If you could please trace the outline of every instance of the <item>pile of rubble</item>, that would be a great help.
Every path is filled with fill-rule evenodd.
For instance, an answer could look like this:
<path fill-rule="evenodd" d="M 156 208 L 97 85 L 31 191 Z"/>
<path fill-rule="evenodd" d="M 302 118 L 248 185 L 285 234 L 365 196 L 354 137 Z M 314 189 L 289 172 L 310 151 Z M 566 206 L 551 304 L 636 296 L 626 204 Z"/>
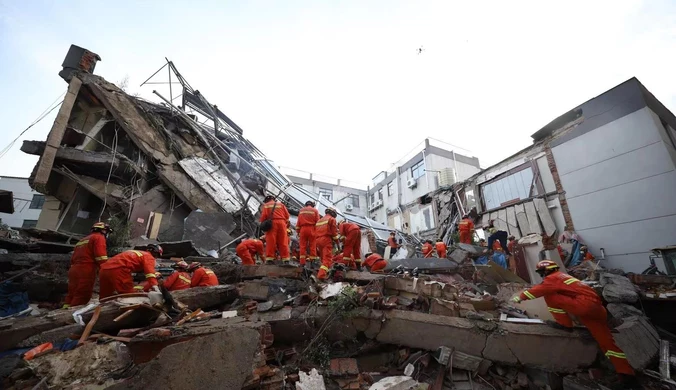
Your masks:
<path fill-rule="evenodd" d="M 348 271 L 340 283 L 319 284 L 302 268 L 265 265 L 244 267 L 211 259 L 220 280 L 231 284 L 168 293 L 162 298 L 138 293 L 67 310 L 57 309 L 38 315 L 0 321 L 0 347 L 6 356 L 0 360 L 4 388 L 182 388 L 305 389 L 315 379 L 328 389 L 552 388 L 599 388 L 594 382 L 603 383 L 614 377 L 605 357 L 599 357 L 599 349 L 582 326 L 571 331 L 557 330 L 543 323 L 551 317 L 542 299 L 512 305 L 509 299 L 528 285 L 499 279 L 506 271 L 492 265 L 477 267 L 466 261 L 455 268 L 417 276 Z M 615 339 L 636 369 L 660 378 L 654 367 L 663 337 L 633 304 L 639 299 L 635 285 L 623 276 L 599 271 L 598 281 L 588 280 L 609 303 L 608 308 L 614 317 Z M 26 362 L 17 356 L 36 354 L 30 350 L 43 345 L 51 346 Z"/>

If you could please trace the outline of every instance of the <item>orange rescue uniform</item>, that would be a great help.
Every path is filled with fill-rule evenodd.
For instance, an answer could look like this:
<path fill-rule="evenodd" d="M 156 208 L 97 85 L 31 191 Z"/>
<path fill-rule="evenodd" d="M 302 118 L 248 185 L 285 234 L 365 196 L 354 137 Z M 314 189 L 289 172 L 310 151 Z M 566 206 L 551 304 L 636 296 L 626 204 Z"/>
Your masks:
<path fill-rule="evenodd" d="M 388 262 L 382 258 L 383 257 L 375 253 L 370 255 L 366 258 L 364 262 L 364 266 L 372 272 L 381 272 L 387 266 Z"/>
<path fill-rule="evenodd" d="M 217 286 L 219 283 L 217 277 L 211 269 L 200 267 L 193 272 L 192 278 L 190 283 L 191 287 Z"/>
<path fill-rule="evenodd" d="M 236 246 L 236 253 L 238 257 L 242 260 L 242 264 L 246 266 L 250 266 L 255 265 L 254 256 L 257 255 L 262 258 L 264 255 L 264 246 L 262 241 L 257 239 L 246 239 Z"/>
<path fill-rule="evenodd" d="M 422 251 L 423 257 L 427 258 L 432 257 L 433 247 L 431 244 L 427 243 L 424 243 L 422 247 Z"/>
<path fill-rule="evenodd" d="M 465 218 L 460 221 L 458 225 L 459 237 L 461 243 L 472 244 L 472 233 L 475 227 L 473 221 L 469 218 Z"/>
<path fill-rule="evenodd" d="M 78 242 L 75 246 L 71 259 L 71 265 L 68 274 L 68 293 L 65 300 L 65 304 L 72 306 L 87 304 L 91 298 L 96 278 L 96 273 L 99 268 L 99 265 L 107 260 L 106 238 L 101 232 L 93 232 Z"/>
<path fill-rule="evenodd" d="M 283 203 L 271 200 L 263 205 L 263 210 L 260 218 L 260 222 L 267 220 L 272 215 L 272 227 L 269 231 L 265 232 L 265 239 L 266 243 L 265 250 L 265 261 L 274 261 L 278 250 L 280 258 L 284 262 L 288 262 L 290 258 L 289 241 L 287 233 L 287 225 L 290 215 L 286 207 Z"/>
<path fill-rule="evenodd" d="M 570 275 L 557 271 L 545 277 L 542 283 L 522 292 L 519 297 L 523 300 L 544 297 L 549 310 L 560 325 L 572 328 L 573 323 L 569 315 L 577 316 L 582 324 L 586 326 L 605 354 L 613 364 L 617 373 L 622 374 L 634 375 L 634 371 L 628 362 L 625 354 L 615 343 L 607 323 L 607 312 L 595 291 Z"/>
<path fill-rule="evenodd" d="M 438 242 L 435 244 L 435 248 L 437 252 L 439 258 L 446 258 L 447 256 L 447 247 L 445 243 L 443 242 Z"/>
<path fill-rule="evenodd" d="M 345 241 L 343 247 L 343 261 L 351 265 L 351 268 L 357 268 L 354 266 L 362 261 L 360 252 L 361 246 L 361 230 L 359 226 L 353 223 L 343 222 L 339 228 L 339 234 L 345 237 Z M 354 263 L 352 263 L 352 259 L 354 259 Z"/>
<path fill-rule="evenodd" d="M 326 279 L 328 275 L 328 271 L 332 265 L 332 256 L 333 242 L 339 239 L 335 218 L 327 214 L 316 223 L 316 239 L 318 251 L 321 259 L 322 264 L 317 276 L 320 279 Z"/>
<path fill-rule="evenodd" d="M 158 285 L 155 273 L 155 258 L 147 251 L 130 250 L 121 253 L 111 258 L 100 266 L 100 298 L 105 298 L 112 295 L 130 293 L 134 292 L 134 285 L 132 275 L 133 272 L 143 272 L 147 281 L 151 287 Z"/>
<path fill-rule="evenodd" d="M 584 261 L 591 261 L 595 259 L 595 258 L 591 253 L 587 252 L 584 257 L 583 260 Z"/>
<path fill-rule="evenodd" d="M 163 283 L 163 284 L 168 291 L 175 291 L 187 289 L 191 287 L 191 282 L 190 275 L 186 272 L 180 271 L 176 271 L 169 276 Z"/>
<path fill-rule="evenodd" d="M 316 238 L 316 224 L 320 219 L 320 215 L 316 208 L 309 206 L 305 206 L 300 210 L 296 225 L 296 229 L 299 233 L 299 240 L 300 264 L 305 266 L 306 259 L 312 262 L 318 260 Z"/>

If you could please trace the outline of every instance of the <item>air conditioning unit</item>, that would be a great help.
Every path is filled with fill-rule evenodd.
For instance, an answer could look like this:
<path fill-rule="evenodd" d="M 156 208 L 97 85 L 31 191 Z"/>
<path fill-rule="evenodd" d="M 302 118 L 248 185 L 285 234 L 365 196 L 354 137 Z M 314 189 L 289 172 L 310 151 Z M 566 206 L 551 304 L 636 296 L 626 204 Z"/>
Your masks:
<path fill-rule="evenodd" d="M 407 181 L 407 187 L 411 189 L 416 188 L 417 186 L 417 180 L 412 178 Z"/>
<path fill-rule="evenodd" d="M 371 211 L 376 209 L 382 206 L 383 206 L 383 204 L 382 200 L 375 200 L 371 205 L 370 209 Z"/>
<path fill-rule="evenodd" d="M 345 210 L 348 211 L 352 211 L 353 209 L 353 205 L 349 204 L 348 203 L 345 207 Z"/>

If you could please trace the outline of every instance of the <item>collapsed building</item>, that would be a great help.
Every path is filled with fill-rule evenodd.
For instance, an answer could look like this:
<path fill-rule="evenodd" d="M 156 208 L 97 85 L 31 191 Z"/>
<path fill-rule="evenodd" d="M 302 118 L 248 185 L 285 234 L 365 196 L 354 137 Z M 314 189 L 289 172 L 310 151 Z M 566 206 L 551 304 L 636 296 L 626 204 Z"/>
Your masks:
<path fill-rule="evenodd" d="M 514 304 L 510 299 L 533 281 L 492 264 L 478 265 L 472 260 L 484 253 L 483 248 L 463 244 L 451 247 L 450 259 L 400 259 L 388 267 L 420 268 L 420 275 L 409 271 L 386 274 L 350 271 L 330 283 L 317 283 L 306 269 L 271 265 L 241 266 L 220 258 L 185 255 L 187 261 L 200 261 L 217 273 L 221 286 L 194 288 L 161 295 L 141 293 L 92 301 L 86 306 L 59 310 L 63 289 L 46 290 L 44 275 L 65 276 L 70 259 L 69 253 L 12 253 L 0 256 L 1 277 L 30 297 L 29 317 L 9 316 L 0 320 L 0 378 L 3 388 L 25 389 L 68 388 L 152 389 L 157 388 L 301 389 L 595 389 L 613 374 L 586 329 L 558 330 L 544 324 L 553 318 L 542 299 Z M 131 222 L 131 238 L 144 237 L 179 247 L 187 232 L 205 231 L 199 227 L 214 222 L 224 235 L 212 239 L 220 244 L 243 233 L 255 234 L 255 216 L 265 191 L 277 192 L 293 212 L 309 199 L 316 200 L 321 213 L 331 202 L 294 186 L 242 136 L 242 130 L 197 92 L 184 85 L 185 106 L 213 116 L 214 127 L 202 124 L 167 99 L 164 106 L 133 97 L 92 73 L 98 55 L 75 47 L 67 58 L 61 75 L 69 82 L 69 91 L 46 142 L 26 141 L 22 150 L 41 156 L 31 177 L 32 184 L 49 196 L 41 228 L 52 236 L 73 236 L 87 231 L 94 219 L 119 219 Z M 657 327 L 637 306 L 641 299 L 652 297 L 666 301 L 676 295 L 672 278 L 655 275 L 622 275 L 602 267 L 585 265 L 567 270 L 597 290 L 613 316 L 614 337 L 634 368 L 646 374 L 644 384 L 674 386 L 670 373 L 670 343 L 676 342 L 672 327 Z M 452 223 L 469 209 L 472 187 L 457 186 L 435 194 L 436 207 L 445 215 L 442 236 L 452 235 Z M 364 245 L 376 248 L 388 235 L 388 227 L 344 213 L 343 217 L 364 226 Z M 546 213 L 524 221 L 545 230 Z M 515 215 L 520 234 L 532 233 L 520 225 L 523 216 Z M 159 259 L 159 266 L 171 265 L 171 258 Z M 479 221 L 487 214 L 477 207 Z M 208 219 L 191 224 L 192 217 Z M 27 273 L 37 268 L 43 276 Z"/>

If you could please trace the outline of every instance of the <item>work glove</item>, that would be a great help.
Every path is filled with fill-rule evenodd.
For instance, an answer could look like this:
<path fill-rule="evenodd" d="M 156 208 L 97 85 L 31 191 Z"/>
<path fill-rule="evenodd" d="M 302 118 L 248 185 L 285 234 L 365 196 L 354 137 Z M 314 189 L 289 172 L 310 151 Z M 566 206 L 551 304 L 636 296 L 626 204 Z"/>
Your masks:
<path fill-rule="evenodd" d="M 159 287 L 160 286 L 155 285 L 157 286 L 153 286 L 151 289 L 151 291 L 157 292 L 160 293 L 161 291 Z"/>
<path fill-rule="evenodd" d="M 517 296 L 513 298 L 512 297 L 512 301 L 516 303 L 519 303 L 523 300 L 519 297 L 521 296 Z"/>

